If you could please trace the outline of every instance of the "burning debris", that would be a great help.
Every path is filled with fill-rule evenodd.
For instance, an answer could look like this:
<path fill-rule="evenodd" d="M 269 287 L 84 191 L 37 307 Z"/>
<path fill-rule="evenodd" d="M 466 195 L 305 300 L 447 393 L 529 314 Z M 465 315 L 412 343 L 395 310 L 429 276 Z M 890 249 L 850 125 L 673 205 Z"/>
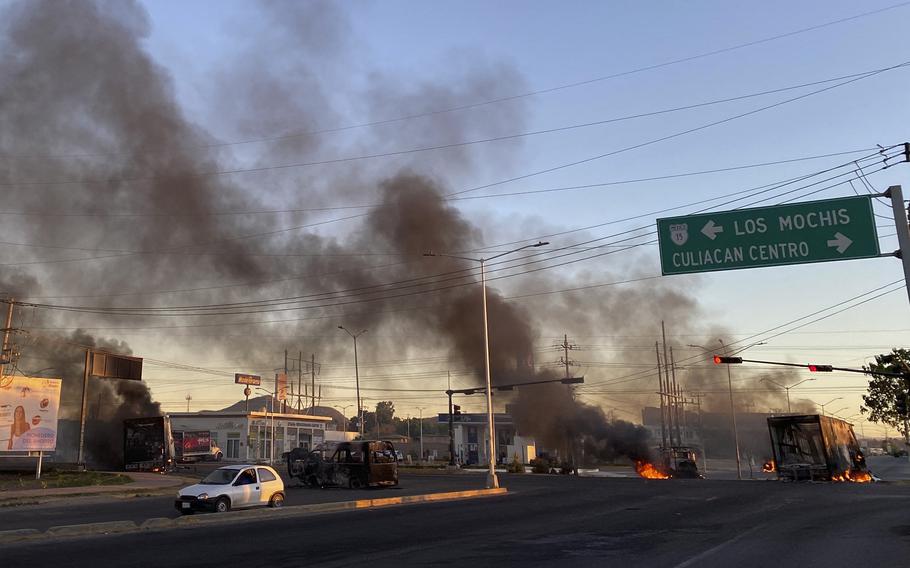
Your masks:
<path fill-rule="evenodd" d="M 775 460 L 772 459 L 765 461 L 762 467 L 762 472 L 767 473 L 773 473 L 777 471 L 776 464 Z"/>
<path fill-rule="evenodd" d="M 663 472 L 650 462 L 642 461 L 635 461 L 635 467 L 636 471 L 641 478 L 652 479 L 670 479 L 671 475 Z"/>
<path fill-rule="evenodd" d="M 873 481 L 873 477 L 868 471 L 856 470 L 847 470 L 840 474 L 836 474 L 831 477 L 831 481 L 838 482 L 869 483 Z"/>

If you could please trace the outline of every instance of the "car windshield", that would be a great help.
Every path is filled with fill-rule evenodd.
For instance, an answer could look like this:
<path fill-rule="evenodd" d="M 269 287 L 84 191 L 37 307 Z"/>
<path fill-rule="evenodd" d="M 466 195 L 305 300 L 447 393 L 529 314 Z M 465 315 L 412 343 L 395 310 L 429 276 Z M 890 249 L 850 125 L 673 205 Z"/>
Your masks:
<path fill-rule="evenodd" d="M 238 473 L 238 469 L 217 469 L 213 471 L 201 481 L 201 484 L 213 484 L 222 485 L 231 483 Z"/>

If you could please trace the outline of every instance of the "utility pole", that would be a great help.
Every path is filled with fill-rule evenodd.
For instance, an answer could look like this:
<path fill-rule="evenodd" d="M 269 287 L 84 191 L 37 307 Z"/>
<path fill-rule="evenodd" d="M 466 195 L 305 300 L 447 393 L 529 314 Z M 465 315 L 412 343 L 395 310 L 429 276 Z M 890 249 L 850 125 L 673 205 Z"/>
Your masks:
<path fill-rule="evenodd" d="M 674 406 L 676 430 L 677 444 L 681 446 L 683 445 L 681 434 L 680 421 L 680 413 L 679 409 L 680 405 L 680 392 L 675 373 L 675 359 L 673 354 L 673 350 L 671 345 L 669 354 L 670 360 L 670 366 L 673 385 Z M 685 411 L 683 407 L 683 415 Z"/>
<path fill-rule="evenodd" d="M 311 413 L 314 412 L 316 405 L 316 396 L 315 377 L 316 373 L 315 368 L 315 354 L 311 354 L 311 386 L 312 390 L 311 397 L 312 395 Z"/>
<path fill-rule="evenodd" d="M 673 403 L 671 394 L 671 380 L 670 375 L 668 349 L 664 321 L 662 320 L 661 324 L 663 345 L 664 363 L 664 383 L 668 394 L 667 401 L 667 406 L 669 426 L 669 434 L 671 445 L 673 444 L 673 432 L 674 428 L 673 411 L 671 406 Z"/>
<path fill-rule="evenodd" d="M 284 369 L 285 381 L 287 381 L 288 369 L 288 351 L 286 348 L 284 351 Z M 286 399 L 281 402 L 281 410 L 283 414 L 286 410 Z M 277 393 L 277 388 L 276 391 Z"/>
<path fill-rule="evenodd" d="M 185 396 L 185 400 L 187 401 L 187 412 L 190 412 L 190 402 L 192 399 L 191 393 L 190 395 L 189 393 Z"/>
<path fill-rule="evenodd" d="M 303 392 L 301 388 L 302 382 L 302 351 L 299 351 L 298 358 L 298 398 L 297 396 L 298 415 L 302 410 L 302 397 L 300 396 Z"/>
<path fill-rule="evenodd" d="M 3 331 L 2 350 L 0 353 L 0 378 L 4 377 L 6 370 L 6 365 L 12 362 L 12 349 L 10 345 L 10 335 L 12 331 L 12 326 L 14 307 L 14 301 L 12 297 L 9 300 L 6 321 Z"/>
<path fill-rule="evenodd" d="M 661 438 L 663 448 L 667 447 L 667 432 L 665 420 L 664 388 L 662 375 L 660 351 L 658 342 L 655 342 L 655 347 L 657 366 L 657 374 L 659 381 L 659 389 L 658 393 L 660 397 Z"/>
<path fill-rule="evenodd" d="M 559 363 L 563 364 L 565 368 L 565 378 L 571 378 L 570 367 L 576 365 L 575 361 L 570 360 L 569 355 L 569 351 L 578 349 L 577 345 L 568 343 L 567 335 L 564 335 L 564 340 L 561 344 L 557 344 L 556 347 L 564 349 L 564 356 L 560 358 Z"/>

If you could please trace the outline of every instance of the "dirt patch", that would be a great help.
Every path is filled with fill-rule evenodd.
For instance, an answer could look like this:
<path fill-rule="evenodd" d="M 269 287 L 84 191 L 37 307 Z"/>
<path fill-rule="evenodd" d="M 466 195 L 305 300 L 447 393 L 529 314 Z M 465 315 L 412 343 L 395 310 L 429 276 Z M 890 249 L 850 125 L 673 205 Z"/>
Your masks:
<path fill-rule="evenodd" d="M 43 473 L 40 480 L 35 480 L 33 474 L 22 472 L 0 472 L 0 492 L 14 492 L 18 490 L 62 488 L 69 487 L 99 486 L 120 485 L 128 484 L 134 481 L 128 476 L 123 474 L 100 472 L 92 472 L 62 471 L 52 470 Z"/>

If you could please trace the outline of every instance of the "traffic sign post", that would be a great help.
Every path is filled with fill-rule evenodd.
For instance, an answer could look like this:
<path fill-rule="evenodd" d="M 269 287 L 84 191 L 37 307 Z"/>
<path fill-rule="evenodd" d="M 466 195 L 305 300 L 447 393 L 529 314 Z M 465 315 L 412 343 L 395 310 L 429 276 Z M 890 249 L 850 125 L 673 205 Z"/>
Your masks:
<path fill-rule="evenodd" d="M 858 196 L 785 205 L 744 209 L 661 219 L 657 221 L 662 274 L 667 275 L 868 258 L 881 256 L 872 209 L 871 196 Z"/>

